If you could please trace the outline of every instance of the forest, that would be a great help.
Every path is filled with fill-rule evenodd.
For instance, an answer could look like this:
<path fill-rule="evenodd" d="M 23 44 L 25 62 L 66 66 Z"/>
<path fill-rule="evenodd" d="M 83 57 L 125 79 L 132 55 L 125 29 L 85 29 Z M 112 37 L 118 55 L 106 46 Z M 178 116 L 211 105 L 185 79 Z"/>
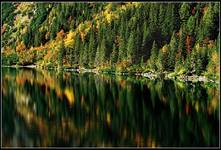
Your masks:
<path fill-rule="evenodd" d="M 13 2 L 9 3 L 2 3 L 2 17 L 1 36 L 2 46 L 1 50 L 2 58 L 2 65 L 9 66 L 15 65 L 19 66 L 34 65 L 41 68 L 76 69 L 82 68 L 89 69 L 95 69 L 99 71 L 113 72 L 124 73 L 122 72 L 137 73 L 151 72 L 154 73 L 169 73 L 170 76 L 187 75 L 200 75 L 205 76 L 214 80 L 218 80 L 220 71 L 219 56 L 220 30 L 219 32 L 219 16 L 220 4 L 215 2 L 210 2 L 202 3 L 198 2 L 192 3 L 144 3 L 140 2 L 108 3 L 107 2 L 99 3 L 86 2 L 82 3 L 62 3 Z"/>

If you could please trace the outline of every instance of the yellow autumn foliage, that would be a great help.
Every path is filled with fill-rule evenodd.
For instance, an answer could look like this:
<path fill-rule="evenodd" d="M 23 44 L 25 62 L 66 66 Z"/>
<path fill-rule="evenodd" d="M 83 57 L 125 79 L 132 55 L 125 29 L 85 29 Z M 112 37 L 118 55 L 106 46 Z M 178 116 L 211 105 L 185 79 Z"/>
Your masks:
<path fill-rule="evenodd" d="M 67 38 L 64 40 L 65 46 L 66 47 L 71 47 L 69 48 L 73 47 L 74 43 L 74 41 L 76 34 L 77 33 L 71 31 L 67 34 Z"/>
<path fill-rule="evenodd" d="M 113 6 L 112 2 L 111 4 L 110 2 L 109 4 L 105 6 L 105 10 L 107 11 L 111 11 Z"/>
<path fill-rule="evenodd" d="M 111 122 L 111 120 L 110 113 L 108 112 L 106 115 L 106 120 L 108 124 L 109 126 Z"/>
<path fill-rule="evenodd" d="M 29 11 L 34 7 L 34 2 L 23 2 L 18 5 L 16 10 L 15 11 L 16 14 L 18 11 L 24 12 Z"/>
<path fill-rule="evenodd" d="M 92 25 L 93 24 L 89 21 L 84 21 L 86 22 L 82 23 L 78 26 L 78 30 L 80 33 L 81 38 L 83 41 L 85 37 L 89 31 Z"/>
<path fill-rule="evenodd" d="M 18 43 L 17 47 L 16 45 L 16 50 L 17 52 L 21 52 L 27 49 L 26 48 L 26 47 L 24 43 L 23 44 L 23 40 L 22 42 Z"/>
<path fill-rule="evenodd" d="M 56 40 L 57 41 L 62 40 L 60 39 L 64 38 L 65 34 L 63 29 L 61 29 L 60 32 L 57 33 Z"/>
<path fill-rule="evenodd" d="M 73 105 L 75 100 L 74 95 L 73 89 L 66 87 L 64 91 L 64 93 L 67 98 L 70 105 Z"/>
<path fill-rule="evenodd" d="M 164 45 L 162 49 L 161 49 L 163 53 L 166 53 L 168 50 L 168 46 L 166 45 Z"/>
<path fill-rule="evenodd" d="M 212 60 L 215 64 L 216 63 L 220 60 L 218 60 L 219 58 L 218 53 L 214 51 L 212 54 Z"/>
<path fill-rule="evenodd" d="M 207 68 L 208 72 L 212 74 L 215 72 L 218 74 L 220 71 L 219 59 L 219 55 L 218 52 L 214 51 L 213 51 L 211 55 L 211 62 L 209 64 Z"/>
<path fill-rule="evenodd" d="M 106 19 L 108 22 L 109 24 L 111 21 L 112 17 L 111 13 L 110 13 L 106 15 Z"/>

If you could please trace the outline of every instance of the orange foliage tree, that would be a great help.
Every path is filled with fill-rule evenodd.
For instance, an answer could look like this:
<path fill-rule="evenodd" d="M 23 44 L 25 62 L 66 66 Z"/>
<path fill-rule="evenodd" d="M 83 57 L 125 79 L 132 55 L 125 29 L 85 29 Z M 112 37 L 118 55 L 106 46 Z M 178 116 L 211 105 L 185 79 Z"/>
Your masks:
<path fill-rule="evenodd" d="M 16 47 L 16 52 L 21 52 L 26 50 L 26 46 L 23 42 L 19 42 Z"/>

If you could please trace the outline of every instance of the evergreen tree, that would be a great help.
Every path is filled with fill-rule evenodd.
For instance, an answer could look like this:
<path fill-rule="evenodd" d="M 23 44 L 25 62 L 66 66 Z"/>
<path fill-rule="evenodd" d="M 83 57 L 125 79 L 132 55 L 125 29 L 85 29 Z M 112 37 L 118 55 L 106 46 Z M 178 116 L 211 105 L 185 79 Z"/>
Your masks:
<path fill-rule="evenodd" d="M 145 21 L 143 26 L 143 30 L 142 43 L 142 48 L 144 51 L 146 43 L 149 33 L 148 27 L 147 26 L 147 22 Z"/>
<path fill-rule="evenodd" d="M 179 13 L 181 21 L 186 22 L 188 19 L 190 15 L 190 5 L 187 3 L 183 3 L 181 6 L 180 11 L 179 9 Z"/>
<path fill-rule="evenodd" d="M 62 39 L 58 48 L 59 52 L 58 50 L 58 66 L 59 68 L 63 67 L 63 60 L 65 48 L 64 45 L 64 40 L 62 36 Z"/>
<path fill-rule="evenodd" d="M 159 72 L 162 72 L 164 68 L 163 63 L 163 57 L 164 57 L 162 52 L 160 50 L 159 52 L 156 63 L 156 67 Z"/>
<path fill-rule="evenodd" d="M 114 40 L 113 41 L 114 35 L 113 30 L 111 28 L 111 24 L 107 24 L 106 27 L 105 33 L 109 33 L 107 34 L 105 34 L 106 43 L 105 56 L 107 60 L 109 60 L 111 52 L 112 52 L 112 48 Z"/>
<path fill-rule="evenodd" d="M 204 37 L 210 37 L 212 33 L 213 35 L 214 33 L 214 26 L 215 28 L 214 21 L 214 15 L 213 8 L 211 4 L 209 4 L 208 10 L 206 12 L 203 17 L 203 33 Z"/>
<path fill-rule="evenodd" d="M 137 47 L 134 49 L 134 63 L 137 64 L 139 63 L 141 59 L 140 59 L 142 55 L 142 35 L 143 35 L 140 28 L 140 25 L 137 25 L 137 28 L 135 34 L 136 32 L 135 37 L 135 43 L 133 44 Z"/>
<path fill-rule="evenodd" d="M 176 55 L 175 60 L 175 72 L 181 71 L 180 70 L 182 67 L 183 69 L 183 60 L 182 59 L 181 54 L 179 51 Z"/>
<path fill-rule="evenodd" d="M 111 54 L 110 60 L 112 65 L 116 64 L 118 59 L 118 53 L 115 42 L 113 45 L 113 50 Z"/>
<path fill-rule="evenodd" d="M 105 61 L 107 61 L 105 55 L 106 57 L 105 53 L 106 47 L 106 40 L 104 37 L 101 42 L 101 44 L 99 48 L 99 54 L 98 59 L 99 57 L 99 63 L 103 65 L 107 62 Z"/>
<path fill-rule="evenodd" d="M 118 62 L 124 61 L 126 58 L 126 54 L 127 56 L 126 51 L 126 42 L 125 35 L 124 30 L 125 32 L 124 22 L 121 22 L 120 33 L 119 49 L 119 53 Z"/>
<path fill-rule="evenodd" d="M 150 67 L 154 70 L 156 71 L 157 69 L 157 65 L 156 64 L 158 57 L 158 50 L 157 45 L 155 40 L 152 45 L 151 54 L 150 60 L 149 64 L 150 62 Z M 161 57 L 159 60 L 159 63 L 161 63 Z"/>
<path fill-rule="evenodd" d="M 89 67 L 89 44 L 85 42 L 83 54 L 82 66 L 87 67 L 85 68 Z"/>
<path fill-rule="evenodd" d="M 172 71 L 173 69 L 174 71 L 175 65 L 175 59 L 178 47 L 178 44 L 177 39 L 175 33 L 173 33 L 170 43 L 169 49 L 168 62 L 168 70 Z"/>
<path fill-rule="evenodd" d="M 135 40 L 136 41 L 134 32 L 131 32 L 127 47 L 127 59 L 130 63 L 134 63 L 136 56 L 136 50 L 137 52 L 136 48 L 137 48 L 136 44 Z"/>
<path fill-rule="evenodd" d="M 192 37 L 194 35 L 195 23 L 195 17 L 194 16 L 190 16 L 187 23 L 187 28 L 188 32 Z"/>
<path fill-rule="evenodd" d="M 158 30 L 158 24 L 157 26 L 158 22 L 157 19 L 158 21 L 158 4 L 154 3 L 149 4 L 152 5 L 150 7 L 149 16 L 149 20 L 148 18 L 149 22 L 149 27 L 151 32 L 154 33 Z"/>
<path fill-rule="evenodd" d="M 187 71 L 185 72 L 189 75 L 191 75 L 196 72 L 195 68 L 196 70 L 196 60 L 197 54 L 195 48 L 191 53 L 191 54 L 187 56 L 185 63 L 185 67 Z"/>
<path fill-rule="evenodd" d="M 187 54 L 186 51 L 185 44 L 186 38 L 186 34 L 184 29 L 182 27 L 180 30 L 179 39 L 179 43 L 178 48 L 181 53 L 182 58 L 184 58 L 185 59 Z"/>
<path fill-rule="evenodd" d="M 75 41 L 73 52 L 72 50 L 72 55 L 71 60 L 72 64 L 71 62 L 72 66 L 78 65 L 77 64 L 79 63 L 80 49 L 81 46 L 80 43 L 81 45 L 80 36 L 78 33 L 75 38 L 75 39 L 74 43 Z"/>
<path fill-rule="evenodd" d="M 158 25 L 162 28 L 163 23 L 165 19 L 166 9 L 165 5 L 161 3 L 159 5 L 159 15 L 158 19 L 159 17 L 158 21 Z M 166 5 L 167 5 L 167 4 L 166 3 Z"/>
<path fill-rule="evenodd" d="M 200 55 L 198 54 L 196 58 L 195 57 L 196 61 L 195 64 L 196 62 L 195 70 L 196 68 L 196 74 L 199 75 L 200 75 L 203 69 L 202 63 L 202 59 Z"/>
<path fill-rule="evenodd" d="M 95 56 L 96 52 L 95 45 L 95 39 L 93 30 L 92 29 L 90 33 L 89 48 L 89 54 L 88 52 L 89 58 L 89 67 L 92 67 L 94 63 Z"/>
<path fill-rule="evenodd" d="M 99 66 L 101 62 L 100 61 L 100 56 L 101 56 L 100 52 L 101 54 L 100 45 L 99 43 L 96 50 L 95 62 L 94 63 L 95 66 Z"/>

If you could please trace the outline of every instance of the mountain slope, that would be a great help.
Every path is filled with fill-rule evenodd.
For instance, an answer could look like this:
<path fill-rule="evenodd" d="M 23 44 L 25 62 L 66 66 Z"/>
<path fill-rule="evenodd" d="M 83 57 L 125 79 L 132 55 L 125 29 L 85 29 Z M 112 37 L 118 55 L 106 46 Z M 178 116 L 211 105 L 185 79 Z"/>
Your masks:
<path fill-rule="evenodd" d="M 3 65 L 10 65 L 16 64 L 21 65 L 36 64 L 43 67 L 70 67 L 74 68 L 79 67 L 105 69 L 109 69 L 121 72 L 130 71 L 128 72 L 165 71 L 173 71 L 177 73 L 196 74 L 205 74 L 212 76 L 216 73 L 218 78 L 219 66 L 218 58 L 219 56 L 219 40 L 220 36 L 219 32 L 219 3 L 142 3 L 140 2 L 130 3 L 45 3 L 27 2 L 29 3 L 3 3 L 2 12 L 2 27 L 1 31 L 2 37 L 2 43 Z"/>

